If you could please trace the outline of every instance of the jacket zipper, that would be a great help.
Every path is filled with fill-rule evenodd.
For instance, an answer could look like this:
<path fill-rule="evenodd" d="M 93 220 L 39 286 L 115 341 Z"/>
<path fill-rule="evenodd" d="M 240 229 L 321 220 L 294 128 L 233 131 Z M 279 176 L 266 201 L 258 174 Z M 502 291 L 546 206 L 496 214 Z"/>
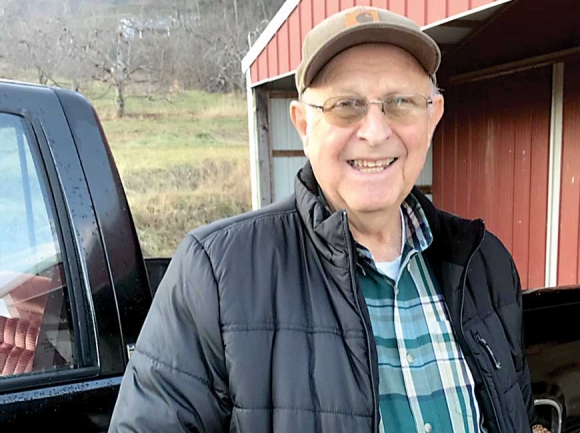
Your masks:
<path fill-rule="evenodd" d="M 373 405 L 373 431 L 378 432 L 377 398 L 375 388 L 375 378 L 373 372 L 371 343 L 369 328 L 365 320 L 359 300 L 355 277 L 355 262 L 351 243 L 348 237 L 349 230 L 347 220 L 346 211 L 342 211 L 342 218 L 343 228 L 346 238 L 348 257 L 350 276 L 351 274 L 351 284 L 357 308 L 362 319 L 365 335 L 368 354 L 369 352 L 369 360 L 368 364 L 371 382 Z"/>
<path fill-rule="evenodd" d="M 466 284 L 467 276 L 470 264 L 474 256 L 481 246 L 485 238 L 485 228 L 479 242 L 479 243 L 470 255 L 464 272 L 460 296 L 460 318 L 459 322 L 461 336 L 465 341 L 465 335 L 463 327 L 463 318 Z M 501 433 L 501 427 L 495 405 L 494 405 L 489 386 L 484 377 L 480 364 L 475 361 L 480 377 L 481 377 L 491 405 L 496 425 L 498 426 L 499 432 L 497 433 Z M 467 343 L 466 347 L 469 351 L 473 358 L 473 352 Z"/>
<path fill-rule="evenodd" d="M 474 334 L 474 335 L 477 342 L 484 347 L 491 359 L 496 369 L 501 369 L 501 363 L 499 362 L 491 348 L 485 339 L 484 339 L 477 333 Z"/>

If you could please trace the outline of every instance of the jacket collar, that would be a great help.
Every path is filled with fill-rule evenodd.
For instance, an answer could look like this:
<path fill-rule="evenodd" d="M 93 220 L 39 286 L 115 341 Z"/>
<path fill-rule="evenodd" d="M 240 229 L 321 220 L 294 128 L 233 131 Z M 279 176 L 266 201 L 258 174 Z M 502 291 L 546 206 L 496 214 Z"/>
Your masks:
<path fill-rule="evenodd" d="M 296 206 L 310 238 L 321 255 L 330 262 L 338 266 L 347 265 L 349 245 L 353 245 L 352 235 L 347 231 L 346 216 L 344 212 L 329 212 L 320 200 L 317 193 L 318 185 L 309 162 L 307 162 L 297 175 L 295 183 Z"/>
<path fill-rule="evenodd" d="M 462 330 L 462 315 L 464 295 L 463 284 L 470 258 L 484 239 L 485 227 L 482 220 L 466 220 L 439 210 L 415 187 L 413 191 L 424 211 L 433 233 L 433 243 L 424 253 L 426 259 L 430 263 L 441 288 L 446 304 L 450 313 L 450 318 L 456 330 Z M 462 334 L 459 341 L 463 341 Z"/>
<path fill-rule="evenodd" d="M 481 241 L 485 228 L 483 221 L 481 219 L 471 220 L 465 219 L 442 211 L 436 208 L 430 200 L 415 186 L 412 192 L 419 202 L 424 212 L 430 227 L 433 234 L 433 242 L 427 253 L 434 259 L 434 263 L 441 262 L 448 262 L 461 267 L 465 267 L 472 253 L 477 247 Z"/>

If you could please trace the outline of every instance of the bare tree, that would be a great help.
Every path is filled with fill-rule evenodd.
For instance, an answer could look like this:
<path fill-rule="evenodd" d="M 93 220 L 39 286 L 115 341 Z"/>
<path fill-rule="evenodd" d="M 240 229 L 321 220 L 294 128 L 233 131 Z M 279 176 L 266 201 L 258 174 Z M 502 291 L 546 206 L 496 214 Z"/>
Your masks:
<path fill-rule="evenodd" d="M 96 70 L 95 78 L 103 82 L 112 84 L 115 91 L 114 97 L 117 117 L 121 118 L 125 115 L 126 95 L 127 87 L 134 78 L 134 77 L 143 67 L 143 62 L 139 60 L 139 55 L 135 51 L 133 41 L 126 37 L 121 31 L 117 31 L 112 34 L 94 31 L 92 40 L 89 41 L 86 51 L 87 55 L 94 63 Z"/>
<path fill-rule="evenodd" d="M 173 87 L 186 88 L 192 87 L 215 92 L 228 92 L 244 90 L 245 84 L 240 68 L 241 59 L 281 5 L 284 0 L 171 0 L 165 3 L 154 0 L 37 0 L 32 8 L 17 0 L 0 0 L 0 13 L 4 22 L 8 23 L 4 38 L 0 39 L 4 46 L 1 52 L 18 68 L 35 70 L 40 83 L 60 85 L 72 81 L 72 88 L 79 90 L 86 81 L 97 80 L 107 83 L 115 90 L 115 101 L 118 115 L 123 117 L 129 88 L 162 93 Z M 115 7 L 121 5 L 132 8 L 132 12 L 118 13 Z"/>
<path fill-rule="evenodd" d="M 159 20 L 150 20 L 136 17 L 131 22 L 117 21 L 114 26 L 112 21 L 95 23 L 90 27 L 94 29 L 90 32 L 81 50 L 77 50 L 77 54 L 84 56 L 85 62 L 94 66 L 95 72 L 94 78 L 111 85 L 115 91 L 115 104 L 118 117 L 124 117 L 127 95 L 128 86 L 147 84 L 147 93 L 154 91 L 158 94 L 164 92 L 169 87 L 174 66 L 172 61 L 171 42 L 170 38 L 171 31 L 167 23 Z"/>
<path fill-rule="evenodd" d="M 9 28 L 3 39 L 4 44 L 3 51 L 13 67 L 25 70 L 32 70 L 36 72 L 38 83 L 43 84 L 59 85 L 58 69 L 60 60 L 62 56 L 60 51 L 59 40 L 64 28 L 63 24 L 60 20 L 51 18 L 43 19 L 33 19 L 33 24 L 19 20 L 13 15 L 5 18 Z"/>
<path fill-rule="evenodd" d="M 221 92 L 239 91 L 245 89 L 245 82 L 240 69 L 240 62 L 249 49 L 248 34 L 260 33 L 281 5 L 283 0 L 258 1 L 252 0 L 219 0 L 211 2 L 204 0 L 172 0 L 171 4 L 174 16 L 178 17 L 178 28 L 180 33 L 174 44 L 177 69 L 177 74 L 183 82 L 191 81 L 196 86 L 208 91 Z M 195 71 L 192 76 L 187 77 L 187 71 Z"/>

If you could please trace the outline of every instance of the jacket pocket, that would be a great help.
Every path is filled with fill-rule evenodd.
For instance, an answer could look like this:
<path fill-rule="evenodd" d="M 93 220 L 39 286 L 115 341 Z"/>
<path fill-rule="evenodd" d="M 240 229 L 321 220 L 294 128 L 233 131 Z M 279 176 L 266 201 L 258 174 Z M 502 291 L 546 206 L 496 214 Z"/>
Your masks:
<path fill-rule="evenodd" d="M 478 364 L 491 399 L 490 403 L 494 407 L 493 411 L 496 415 L 501 431 L 507 433 L 530 433 L 530 428 L 526 408 L 521 390 L 519 385 L 509 338 L 496 314 L 492 313 L 485 317 L 483 321 L 472 327 L 469 331 L 471 338 L 471 345 L 475 359 Z M 488 408 L 486 416 L 490 416 L 492 408 Z"/>
<path fill-rule="evenodd" d="M 482 347 L 489 357 L 492 364 L 496 370 L 500 370 L 502 366 L 501 363 L 496 356 L 488 342 L 479 335 L 479 333 L 475 332 L 474 337 L 477 343 Z"/>
<path fill-rule="evenodd" d="M 514 363 L 514 358 L 509 341 L 510 339 L 501 324 L 501 322 L 495 313 L 491 313 L 481 322 L 472 327 L 469 331 L 473 353 L 481 369 L 484 376 L 493 381 L 499 395 L 502 395 L 516 383 L 518 378 Z"/>

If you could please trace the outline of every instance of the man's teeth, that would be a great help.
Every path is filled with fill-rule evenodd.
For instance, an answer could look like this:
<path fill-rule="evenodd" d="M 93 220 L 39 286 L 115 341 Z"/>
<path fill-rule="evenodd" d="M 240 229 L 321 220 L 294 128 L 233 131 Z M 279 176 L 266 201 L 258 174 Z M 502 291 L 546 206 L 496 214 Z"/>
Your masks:
<path fill-rule="evenodd" d="M 374 160 L 352 160 L 348 163 L 355 168 L 365 172 L 379 172 L 383 170 L 391 164 L 397 159 L 395 158 L 388 158 L 390 159 Z"/>

